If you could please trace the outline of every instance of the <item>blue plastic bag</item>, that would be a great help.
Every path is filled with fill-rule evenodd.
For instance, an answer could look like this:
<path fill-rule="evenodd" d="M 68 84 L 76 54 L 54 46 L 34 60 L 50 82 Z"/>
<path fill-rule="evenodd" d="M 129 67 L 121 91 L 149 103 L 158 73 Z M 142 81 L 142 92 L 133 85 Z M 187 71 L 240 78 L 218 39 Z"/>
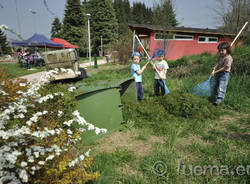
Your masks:
<path fill-rule="evenodd" d="M 162 80 L 164 86 L 165 92 L 165 94 L 169 94 L 170 92 L 164 80 Z"/>
<path fill-rule="evenodd" d="M 209 80 L 207 80 L 204 82 L 195 86 L 192 88 L 191 88 L 189 92 L 195 95 L 206 97 L 212 96 L 211 95 L 211 90 L 210 81 L 212 77 L 211 74 L 208 79 Z"/>

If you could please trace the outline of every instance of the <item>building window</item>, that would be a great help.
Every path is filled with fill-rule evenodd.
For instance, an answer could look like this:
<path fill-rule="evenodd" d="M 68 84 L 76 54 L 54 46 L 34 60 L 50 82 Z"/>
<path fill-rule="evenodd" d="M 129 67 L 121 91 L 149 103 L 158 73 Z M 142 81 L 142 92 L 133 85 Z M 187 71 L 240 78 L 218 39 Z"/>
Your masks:
<path fill-rule="evenodd" d="M 218 37 L 211 37 L 199 36 L 198 39 L 198 43 L 217 43 L 218 41 Z"/>
<path fill-rule="evenodd" d="M 171 39 L 173 39 L 173 35 L 172 34 L 162 33 L 155 33 L 155 38 L 153 39 L 158 40 Z"/>
<path fill-rule="evenodd" d="M 174 35 L 174 39 L 177 40 L 193 40 L 194 38 L 194 36 L 190 35 Z"/>
<path fill-rule="evenodd" d="M 217 43 L 218 42 L 218 38 L 216 37 L 209 37 L 208 39 L 208 43 L 209 42 Z"/>
<path fill-rule="evenodd" d="M 199 37 L 198 40 L 198 42 L 206 42 L 206 37 Z"/>

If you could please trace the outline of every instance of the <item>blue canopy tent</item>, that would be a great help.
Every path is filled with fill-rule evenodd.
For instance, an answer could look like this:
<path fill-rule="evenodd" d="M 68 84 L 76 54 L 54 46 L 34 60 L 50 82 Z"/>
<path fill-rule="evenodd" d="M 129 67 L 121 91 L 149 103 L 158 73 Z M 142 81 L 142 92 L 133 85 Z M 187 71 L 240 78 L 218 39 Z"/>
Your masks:
<path fill-rule="evenodd" d="M 34 34 L 33 36 L 26 40 L 17 42 L 11 42 L 12 45 L 27 47 L 43 47 L 47 48 L 45 47 L 54 48 L 63 48 L 63 45 L 61 44 L 56 43 L 50 40 L 43 35 L 41 34 Z"/>

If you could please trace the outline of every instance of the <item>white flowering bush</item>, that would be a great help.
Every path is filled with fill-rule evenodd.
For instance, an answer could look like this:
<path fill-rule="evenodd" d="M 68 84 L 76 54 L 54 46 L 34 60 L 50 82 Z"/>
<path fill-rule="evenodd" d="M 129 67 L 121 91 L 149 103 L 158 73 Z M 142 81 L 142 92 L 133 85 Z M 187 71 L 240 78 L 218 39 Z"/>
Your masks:
<path fill-rule="evenodd" d="M 10 80 L 1 72 L 0 77 L 0 183 L 42 183 L 61 183 L 65 184 L 70 183 L 85 183 L 88 181 L 96 179 L 100 175 L 98 171 L 89 171 L 88 169 L 94 160 L 89 155 L 90 150 L 80 154 L 74 146 L 77 141 L 81 138 L 80 135 L 86 131 L 95 131 L 97 134 L 106 132 L 106 129 L 101 129 L 85 121 L 76 109 L 76 101 L 72 92 L 74 88 L 68 89 L 66 85 L 58 84 L 52 84 L 44 85 L 48 79 L 55 71 L 50 71 L 44 75 L 38 83 L 27 83 L 18 79 Z"/>

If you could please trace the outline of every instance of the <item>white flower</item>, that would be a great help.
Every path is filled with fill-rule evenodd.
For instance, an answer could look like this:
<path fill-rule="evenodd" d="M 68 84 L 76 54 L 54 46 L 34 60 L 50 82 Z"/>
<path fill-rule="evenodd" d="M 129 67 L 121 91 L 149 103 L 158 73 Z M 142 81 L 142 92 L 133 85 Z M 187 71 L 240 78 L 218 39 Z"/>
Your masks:
<path fill-rule="evenodd" d="M 22 180 L 22 181 L 26 183 L 27 181 L 28 183 L 28 175 L 26 171 L 27 170 L 21 170 L 19 174 L 19 176 Z"/>
<path fill-rule="evenodd" d="M 86 157 L 89 157 L 89 154 L 91 150 L 89 149 L 85 154 Z"/>
<path fill-rule="evenodd" d="M 26 167 L 27 166 L 27 162 L 22 161 L 21 163 L 21 167 Z"/>
<path fill-rule="evenodd" d="M 15 93 L 19 94 L 23 94 L 24 92 L 20 90 Z"/>
<path fill-rule="evenodd" d="M 25 87 L 26 85 L 26 83 L 21 83 L 19 84 L 21 87 Z"/>
<path fill-rule="evenodd" d="M 96 127 L 95 132 L 98 136 L 101 131 L 101 129 L 97 128 Z"/>
<path fill-rule="evenodd" d="M 84 132 L 87 130 L 83 128 L 79 128 L 79 131 Z"/>
<path fill-rule="evenodd" d="M 107 129 L 102 128 L 101 131 L 103 133 L 107 133 Z"/>
<path fill-rule="evenodd" d="M 16 162 L 17 157 L 15 155 L 9 154 L 5 154 L 5 155 L 6 158 L 4 158 L 12 164 L 15 164 Z"/>
<path fill-rule="evenodd" d="M 22 153 L 16 150 L 14 151 L 10 154 L 10 153 L 5 154 L 5 155 L 6 158 L 4 158 L 12 164 L 15 164 L 18 156 L 22 154 Z"/>
<path fill-rule="evenodd" d="M 50 155 L 46 158 L 46 162 L 48 160 L 52 160 L 54 157 L 54 155 Z"/>
<path fill-rule="evenodd" d="M 7 28 L 9 27 L 3 24 L 1 24 L 0 27 L 0 29 L 5 30 L 9 29 Z"/>
<path fill-rule="evenodd" d="M 36 116 L 34 116 L 30 118 L 31 121 L 36 122 L 38 121 L 38 117 Z"/>
<path fill-rule="evenodd" d="M 28 162 L 33 163 L 34 161 L 34 157 L 33 156 L 29 156 L 28 158 Z"/>
<path fill-rule="evenodd" d="M 88 130 L 94 130 L 95 129 L 94 125 L 90 124 L 88 126 Z"/>
<path fill-rule="evenodd" d="M 72 92 L 77 89 L 76 88 L 76 87 L 70 87 L 69 86 L 68 91 Z"/>
<path fill-rule="evenodd" d="M 5 81 L 3 80 L 1 83 L 2 87 L 3 86 L 5 85 Z"/>
<path fill-rule="evenodd" d="M 7 96 L 8 94 L 4 91 L 0 90 L 0 94 L 4 95 L 2 96 Z"/>
<path fill-rule="evenodd" d="M 80 155 L 79 159 L 81 160 L 79 161 L 83 161 L 85 157 L 84 155 Z"/>
<path fill-rule="evenodd" d="M 49 132 L 52 136 L 53 135 L 56 133 L 55 130 L 48 130 L 48 134 Z"/>
<path fill-rule="evenodd" d="M 31 155 L 31 149 L 27 148 L 25 149 L 26 151 L 26 155 L 29 156 Z"/>
<path fill-rule="evenodd" d="M 80 114 L 78 110 L 74 111 L 72 114 L 75 116 L 79 116 Z"/>
<path fill-rule="evenodd" d="M 39 156 L 39 152 L 34 152 L 35 157 L 38 158 Z"/>
<path fill-rule="evenodd" d="M 40 165 L 44 165 L 46 163 L 43 161 L 39 161 L 38 164 Z"/>
<path fill-rule="evenodd" d="M 72 126 L 71 125 L 73 122 L 73 120 L 69 120 L 69 121 L 62 123 L 68 126 Z"/>
<path fill-rule="evenodd" d="M 20 114 L 16 115 L 14 115 L 15 120 L 16 119 L 23 119 L 25 117 L 23 113 Z"/>
<path fill-rule="evenodd" d="M 29 126 L 31 126 L 32 122 L 32 120 L 31 122 L 30 120 L 25 123 Z"/>
<path fill-rule="evenodd" d="M 67 134 L 72 135 L 73 133 L 69 128 L 67 131 Z"/>
<path fill-rule="evenodd" d="M 58 110 L 58 114 L 56 115 L 60 118 L 63 114 L 63 111 Z"/>

